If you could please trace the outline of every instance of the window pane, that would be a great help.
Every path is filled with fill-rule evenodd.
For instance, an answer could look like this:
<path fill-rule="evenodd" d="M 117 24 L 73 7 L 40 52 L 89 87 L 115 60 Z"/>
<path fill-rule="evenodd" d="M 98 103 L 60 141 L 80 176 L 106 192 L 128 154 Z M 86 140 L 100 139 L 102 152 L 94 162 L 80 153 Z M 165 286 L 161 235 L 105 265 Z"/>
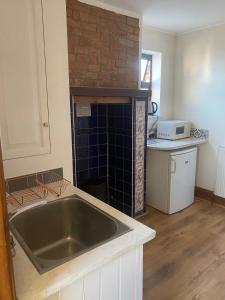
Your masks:
<path fill-rule="evenodd" d="M 144 82 L 148 82 L 148 84 L 151 80 L 151 62 L 152 61 L 148 60 L 145 73 L 143 80 Z"/>
<path fill-rule="evenodd" d="M 141 59 L 141 81 L 144 81 L 144 77 L 145 73 L 148 60 L 146 59 Z"/>

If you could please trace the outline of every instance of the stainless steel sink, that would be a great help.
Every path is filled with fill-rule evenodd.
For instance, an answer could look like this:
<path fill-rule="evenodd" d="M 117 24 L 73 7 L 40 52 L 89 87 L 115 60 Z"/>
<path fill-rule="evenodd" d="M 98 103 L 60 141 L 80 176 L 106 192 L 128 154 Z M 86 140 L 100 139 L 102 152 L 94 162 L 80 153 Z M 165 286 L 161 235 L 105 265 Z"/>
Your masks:
<path fill-rule="evenodd" d="M 40 273 L 44 273 L 57 266 L 62 264 L 67 261 L 117 237 L 131 230 L 129 227 L 77 196 L 77 194 L 69 197 L 57 200 L 44 205 L 35 207 L 27 210 L 15 216 L 10 222 L 10 229 L 36 268 Z"/>

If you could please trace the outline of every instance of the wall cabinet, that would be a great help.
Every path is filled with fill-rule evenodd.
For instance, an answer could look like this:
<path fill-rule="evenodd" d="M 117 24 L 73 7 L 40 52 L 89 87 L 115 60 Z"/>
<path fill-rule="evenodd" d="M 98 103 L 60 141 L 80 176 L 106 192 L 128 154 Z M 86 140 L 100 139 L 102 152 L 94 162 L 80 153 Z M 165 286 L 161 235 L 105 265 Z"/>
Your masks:
<path fill-rule="evenodd" d="M 45 48 L 43 18 L 42 0 L 7 0 L 2 3 L 3 8 L 0 11 L 0 45 L 0 121 L 3 155 L 4 160 L 50 153 L 50 132 L 48 116 L 48 108 L 47 85 L 45 54 Z"/>

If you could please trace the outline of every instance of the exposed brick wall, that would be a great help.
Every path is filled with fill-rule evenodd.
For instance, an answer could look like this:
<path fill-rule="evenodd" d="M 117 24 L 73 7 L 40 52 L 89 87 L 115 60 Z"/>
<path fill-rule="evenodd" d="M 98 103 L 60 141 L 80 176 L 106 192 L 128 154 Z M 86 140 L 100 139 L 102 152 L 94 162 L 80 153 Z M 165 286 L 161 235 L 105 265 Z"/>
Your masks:
<path fill-rule="evenodd" d="M 139 50 L 139 20 L 137 19 L 118 14 L 96 7 L 92 6 L 73 0 L 67 0 L 68 45 L 69 51 L 69 60 L 70 86 L 110 87 L 125 88 L 138 88 Z"/>

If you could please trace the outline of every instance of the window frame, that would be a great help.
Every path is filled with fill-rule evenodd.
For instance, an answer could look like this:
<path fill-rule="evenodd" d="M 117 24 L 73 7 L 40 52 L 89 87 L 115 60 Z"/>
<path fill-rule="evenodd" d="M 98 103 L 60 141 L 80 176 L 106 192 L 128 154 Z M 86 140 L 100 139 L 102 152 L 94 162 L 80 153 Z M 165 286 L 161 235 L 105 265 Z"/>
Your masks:
<path fill-rule="evenodd" d="M 153 59 L 151 58 L 153 58 L 151 54 L 142 53 L 141 58 L 141 60 L 144 59 L 148 61 L 146 65 L 146 68 L 144 73 L 144 77 L 146 76 L 148 65 L 150 61 L 150 82 L 146 82 L 142 80 L 142 77 L 141 80 L 141 88 L 148 89 L 148 90 L 152 90 L 152 65 Z"/>

